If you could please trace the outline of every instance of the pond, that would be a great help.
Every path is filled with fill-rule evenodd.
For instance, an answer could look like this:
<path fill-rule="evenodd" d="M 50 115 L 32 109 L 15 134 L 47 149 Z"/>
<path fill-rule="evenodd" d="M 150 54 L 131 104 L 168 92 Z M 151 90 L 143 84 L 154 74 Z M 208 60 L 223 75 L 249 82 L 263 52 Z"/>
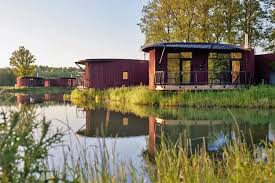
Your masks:
<path fill-rule="evenodd" d="M 70 163 L 78 163 L 82 157 L 89 157 L 90 162 L 97 160 L 102 161 L 106 157 L 102 155 L 108 153 L 108 160 L 116 159 L 118 165 L 121 161 L 131 163 L 137 171 L 143 171 L 145 166 L 144 153 L 148 153 L 153 156 L 164 137 L 171 142 L 176 143 L 180 138 L 185 146 L 190 146 L 193 152 L 204 144 L 209 152 L 217 152 L 225 145 L 236 138 L 238 129 L 246 140 L 248 144 L 258 144 L 266 140 L 275 142 L 275 109 L 240 109 L 212 108 L 208 109 L 190 108 L 164 108 L 143 106 L 111 104 L 92 103 L 88 105 L 75 105 L 69 102 L 63 102 L 63 94 L 45 94 L 41 95 L 23 94 L 10 95 L 2 96 L 0 106 L 5 111 L 25 105 L 35 108 L 38 119 L 46 118 L 47 121 L 51 121 L 51 130 L 54 132 L 57 128 L 61 128 L 66 134 L 63 138 L 62 145 L 56 146 L 50 150 L 49 163 L 51 168 L 58 169 L 62 169 L 65 160 Z"/>

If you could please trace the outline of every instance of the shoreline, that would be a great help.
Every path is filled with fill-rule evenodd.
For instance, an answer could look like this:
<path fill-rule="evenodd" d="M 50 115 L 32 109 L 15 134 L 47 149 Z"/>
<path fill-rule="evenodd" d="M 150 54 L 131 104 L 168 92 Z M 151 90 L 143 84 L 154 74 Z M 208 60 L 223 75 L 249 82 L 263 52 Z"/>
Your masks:
<path fill-rule="evenodd" d="M 74 88 L 70 88 L 52 87 L 27 87 L 20 88 L 9 86 L 0 86 L 0 89 L 1 93 L 31 93 L 35 94 L 50 93 L 65 93 L 70 92 L 75 89 Z"/>
<path fill-rule="evenodd" d="M 126 103 L 138 105 L 168 107 L 178 107 L 215 108 L 261 108 L 275 108 L 275 87 L 266 85 L 260 85 L 258 86 L 252 86 L 248 89 L 240 89 L 225 91 L 202 91 L 198 92 L 182 91 L 158 91 L 150 90 L 143 86 L 114 88 L 103 90 L 88 89 L 84 89 L 80 90 L 76 89 L 71 92 L 71 95 L 64 96 L 64 99 L 77 101 L 80 103 L 86 103 L 100 101 L 114 102 L 119 103 L 123 105 Z"/>

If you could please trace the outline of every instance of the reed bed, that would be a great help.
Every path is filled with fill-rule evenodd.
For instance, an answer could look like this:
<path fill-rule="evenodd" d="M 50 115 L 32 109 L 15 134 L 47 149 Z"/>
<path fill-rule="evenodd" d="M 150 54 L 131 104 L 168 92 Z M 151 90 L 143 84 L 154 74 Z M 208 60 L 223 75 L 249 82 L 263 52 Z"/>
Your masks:
<path fill-rule="evenodd" d="M 202 91 L 198 92 L 184 91 L 176 91 L 172 92 L 166 91 L 158 91 L 150 90 L 146 87 L 142 86 L 134 87 L 129 87 L 113 88 L 105 90 L 88 89 L 80 90 L 73 90 L 70 97 L 75 100 L 79 100 L 82 102 L 88 102 L 98 100 L 103 100 L 109 102 L 115 102 L 135 104 L 139 105 L 162 106 L 172 106 L 195 107 L 231 107 L 254 108 L 271 108 L 275 107 L 275 87 L 263 85 L 258 86 L 253 86 L 248 89 L 239 89 L 227 91 Z"/>

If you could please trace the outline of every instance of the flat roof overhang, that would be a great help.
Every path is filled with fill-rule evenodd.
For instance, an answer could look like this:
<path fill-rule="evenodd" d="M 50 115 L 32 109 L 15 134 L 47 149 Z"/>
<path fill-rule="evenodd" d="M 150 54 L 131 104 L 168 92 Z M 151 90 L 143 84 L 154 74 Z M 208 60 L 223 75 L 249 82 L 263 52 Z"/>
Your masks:
<path fill-rule="evenodd" d="M 181 50 L 179 49 L 192 50 L 204 50 L 223 51 L 243 51 L 247 50 L 239 46 L 228 44 L 215 43 L 211 43 L 185 42 L 165 42 L 167 43 L 162 43 L 148 44 L 141 47 L 142 51 L 147 52 L 148 52 L 153 49 L 157 49 L 159 48 L 163 49 L 163 48 L 171 50 L 177 50 L 175 49 Z"/>
<path fill-rule="evenodd" d="M 100 59 L 88 59 L 82 60 L 75 62 L 77 64 L 84 65 L 89 62 L 96 63 L 102 62 L 103 63 L 108 62 L 123 61 L 148 61 L 148 60 L 132 59 L 119 59 L 115 58 L 117 59 L 111 58 L 102 58 Z"/>

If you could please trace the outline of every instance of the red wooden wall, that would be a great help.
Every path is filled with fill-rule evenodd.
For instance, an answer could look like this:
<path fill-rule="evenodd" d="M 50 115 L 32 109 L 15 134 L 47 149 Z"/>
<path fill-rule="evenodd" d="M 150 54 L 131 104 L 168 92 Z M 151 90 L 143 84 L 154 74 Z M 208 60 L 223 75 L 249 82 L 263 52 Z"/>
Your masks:
<path fill-rule="evenodd" d="M 273 63 L 275 64 L 275 54 L 265 54 L 261 55 L 256 55 L 255 58 L 255 77 L 256 83 L 260 83 L 264 82 L 265 83 L 269 83 L 269 75 L 271 71 L 271 67 L 270 64 Z"/>
<path fill-rule="evenodd" d="M 140 84 L 144 85 L 148 85 L 148 61 L 138 60 L 116 59 L 109 59 L 111 60 L 98 61 L 94 60 L 92 61 L 86 62 L 85 73 L 85 87 L 92 88 L 102 89 L 114 87 L 129 86 L 140 85 Z M 128 80 L 123 80 L 123 72 L 128 72 Z"/>
<path fill-rule="evenodd" d="M 43 78 L 33 77 L 17 77 L 16 82 L 17 80 L 16 85 L 18 87 L 42 87 L 44 86 L 44 82 Z"/>

